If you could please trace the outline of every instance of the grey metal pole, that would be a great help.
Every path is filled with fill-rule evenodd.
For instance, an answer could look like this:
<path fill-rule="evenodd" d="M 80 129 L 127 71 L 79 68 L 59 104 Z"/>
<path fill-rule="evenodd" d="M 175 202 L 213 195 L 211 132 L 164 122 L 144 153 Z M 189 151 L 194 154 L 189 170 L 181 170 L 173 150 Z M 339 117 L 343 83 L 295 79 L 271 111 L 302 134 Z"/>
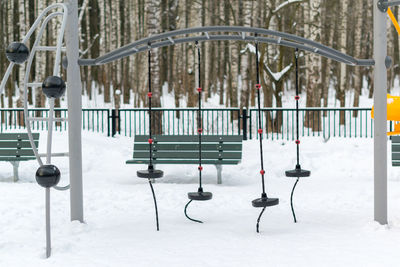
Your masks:
<path fill-rule="evenodd" d="M 45 191 L 45 197 L 46 215 L 46 256 L 48 259 L 51 255 L 51 231 L 50 226 L 51 228 L 50 221 L 50 188 L 46 188 Z"/>
<path fill-rule="evenodd" d="M 81 93 L 82 89 L 80 71 L 78 64 L 79 52 L 78 27 L 78 0 L 65 0 L 65 2 L 68 6 L 68 19 L 66 31 L 66 46 L 68 62 L 67 76 L 68 112 L 69 161 L 70 179 L 70 199 L 71 221 L 77 220 L 83 223 L 83 195 L 82 172 L 82 151 L 81 142 L 82 106 Z"/>
<path fill-rule="evenodd" d="M 387 47 L 386 12 L 381 12 L 378 8 L 378 0 L 373 0 L 374 16 L 374 57 L 375 61 L 374 76 L 374 161 L 374 220 L 382 224 L 387 224 L 387 70 L 385 64 L 385 59 L 387 55 Z"/>

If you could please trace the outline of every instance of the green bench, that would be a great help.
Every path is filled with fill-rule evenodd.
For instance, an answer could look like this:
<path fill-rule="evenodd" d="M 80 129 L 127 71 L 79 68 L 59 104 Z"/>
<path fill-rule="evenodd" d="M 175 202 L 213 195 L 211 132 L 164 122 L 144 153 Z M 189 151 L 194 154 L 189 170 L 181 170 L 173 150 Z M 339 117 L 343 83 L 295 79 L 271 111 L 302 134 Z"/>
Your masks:
<path fill-rule="evenodd" d="M 28 134 L 26 133 L 0 133 L 0 161 L 6 161 L 10 162 L 13 166 L 13 178 L 14 182 L 19 181 L 18 172 L 19 164 L 21 161 L 36 160 L 33 150 L 29 141 Z M 36 147 L 38 147 L 39 139 L 39 133 L 32 133 Z"/>
<path fill-rule="evenodd" d="M 198 142 L 198 136 L 172 135 L 157 135 L 153 137 L 152 152 L 153 164 L 198 164 L 199 149 Z M 236 165 L 241 161 L 242 153 L 242 143 L 243 137 L 238 135 L 237 136 L 215 135 L 206 135 L 202 137 L 202 165 L 215 165 L 217 169 L 217 180 L 218 184 L 222 184 L 222 165 Z M 127 160 L 126 164 L 149 164 L 149 152 L 148 135 L 136 135 L 134 140 L 133 159 Z"/>
<path fill-rule="evenodd" d="M 391 136 L 390 139 L 391 139 L 392 147 L 392 166 L 400 166 L 400 136 Z"/>

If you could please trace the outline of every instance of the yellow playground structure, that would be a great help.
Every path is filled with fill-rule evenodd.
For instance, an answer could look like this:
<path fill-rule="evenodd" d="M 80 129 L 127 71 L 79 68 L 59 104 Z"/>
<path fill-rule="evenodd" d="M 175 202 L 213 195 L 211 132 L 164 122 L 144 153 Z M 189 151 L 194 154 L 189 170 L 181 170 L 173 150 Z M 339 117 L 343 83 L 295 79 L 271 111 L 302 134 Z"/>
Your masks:
<path fill-rule="evenodd" d="M 394 121 L 395 123 L 394 127 L 394 131 L 390 132 L 387 133 L 388 136 L 399 135 L 400 135 L 400 96 L 393 96 L 389 94 L 387 96 L 387 120 L 390 121 Z M 372 107 L 371 114 L 372 118 L 374 118 L 374 107 Z"/>

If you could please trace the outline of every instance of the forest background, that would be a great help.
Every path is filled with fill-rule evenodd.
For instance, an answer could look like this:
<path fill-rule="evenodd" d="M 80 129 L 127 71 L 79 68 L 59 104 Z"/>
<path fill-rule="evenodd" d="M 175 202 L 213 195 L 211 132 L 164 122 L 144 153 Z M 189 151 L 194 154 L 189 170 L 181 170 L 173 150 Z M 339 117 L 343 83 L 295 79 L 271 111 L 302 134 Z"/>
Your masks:
<path fill-rule="evenodd" d="M 129 0 L 123 1 L 101 0 L 79 0 L 80 12 L 80 53 L 82 58 L 93 58 L 139 39 L 159 33 L 178 29 L 211 25 L 234 25 L 265 28 L 295 34 L 324 44 L 358 58 L 372 58 L 373 47 L 372 24 L 372 1 L 368 0 L 253 0 Z M 228 107 L 255 107 L 255 65 L 254 44 L 228 41 L 200 43 L 203 60 L 201 68 L 205 101 L 217 96 L 219 104 Z M 372 68 L 347 66 L 313 54 L 302 53 L 300 60 L 300 86 L 306 97 L 306 107 L 327 107 L 331 98 L 341 105 L 359 107 L 360 95 L 364 92 L 371 98 L 373 94 Z M 89 104 L 95 98 L 98 108 L 108 103 L 115 107 L 146 107 L 147 77 L 147 54 L 138 54 L 113 63 L 98 67 L 82 67 L 83 94 Z M 176 108 L 185 103 L 190 108 L 197 105 L 196 82 L 195 45 L 190 43 L 153 50 L 152 65 L 154 104 L 161 107 L 160 98 L 165 91 L 174 96 Z M 274 45 L 261 44 L 260 51 L 264 107 L 281 107 L 284 94 L 294 88 L 294 49 Z M 10 42 L 21 40 L 40 12 L 55 0 L 0 0 L 0 73 L 4 74 L 8 64 L 4 51 Z M 15 69 L 7 85 L 6 94 L 1 97 L 1 107 L 23 107 L 22 83 L 24 71 L 23 66 Z M 394 28 L 388 22 L 388 54 L 394 58 L 395 65 L 388 71 L 388 91 L 392 90 L 398 69 L 400 39 Z M 31 74 L 30 81 L 42 81 L 52 73 L 54 58 L 51 53 L 41 53 L 36 56 Z M 55 45 L 60 20 L 52 20 L 44 35 L 42 45 Z M 28 102 L 33 107 L 46 107 L 46 99 L 39 88 L 29 88 Z M 400 10 L 396 7 L 392 9 L 396 17 L 400 17 Z"/>

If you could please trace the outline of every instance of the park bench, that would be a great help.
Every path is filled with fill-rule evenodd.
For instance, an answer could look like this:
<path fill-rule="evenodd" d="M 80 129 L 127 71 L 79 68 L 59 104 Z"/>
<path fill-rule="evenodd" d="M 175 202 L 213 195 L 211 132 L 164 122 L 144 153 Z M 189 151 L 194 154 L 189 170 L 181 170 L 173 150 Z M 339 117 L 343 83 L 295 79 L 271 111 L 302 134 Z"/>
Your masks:
<path fill-rule="evenodd" d="M 14 182 L 18 181 L 19 177 L 18 178 L 18 173 L 19 163 L 22 161 L 32 160 L 36 159 L 33 150 L 29 141 L 28 134 L 26 133 L 0 133 L 0 161 L 6 161 L 10 162 L 13 166 L 13 178 Z M 39 133 L 32 133 L 33 137 L 36 147 L 38 147 L 39 139 Z"/>
<path fill-rule="evenodd" d="M 400 166 L 400 136 L 392 136 L 390 137 L 392 144 L 392 166 Z"/>
<path fill-rule="evenodd" d="M 172 135 L 157 135 L 153 137 L 152 152 L 153 164 L 198 164 L 199 149 L 198 142 L 198 136 Z M 217 169 L 217 180 L 218 184 L 222 184 L 222 165 L 236 165 L 241 161 L 242 153 L 242 143 L 243 137 L 238 135 L 237 136 L 217 135 L 206 135 L 202 137 L 202 165 L 215 165 Z M 136 135 L 134 140 L 133 159 L 127 160 L 126 164 L 149 164 L 149 150 L 148 135 Z"/>

